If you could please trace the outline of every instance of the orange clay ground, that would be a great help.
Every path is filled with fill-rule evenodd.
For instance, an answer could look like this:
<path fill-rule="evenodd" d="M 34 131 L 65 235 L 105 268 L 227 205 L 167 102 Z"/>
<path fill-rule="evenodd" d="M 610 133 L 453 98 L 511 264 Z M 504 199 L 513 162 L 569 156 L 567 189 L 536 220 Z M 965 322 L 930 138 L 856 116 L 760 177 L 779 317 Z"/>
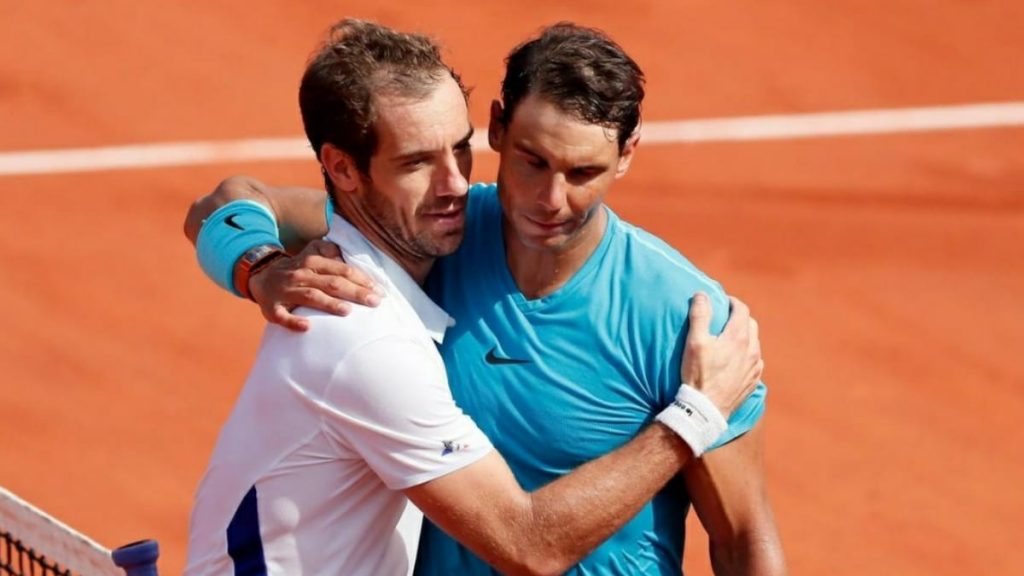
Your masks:
<path fill-rule="evenodd" d="M 906 575 L 1021 574 L 1024 564 L 1018 549 L 1024 509 L 1024 192 L 1024 129 L 997 128 L 954 132 L 739 143 L 646 146 L 609 201 L 625 217 L 662 236 L 751 305 L 761 323 L 770 389 L 766 464 L 769 487 L 793 574 L 817 575 L 892 574 Z M 646 119 L 655 120 L 1024 100 L 1024 4 L 1015 2 L 668 2 L 492 2 L 465 9 L 452 0 L 419 3 L 223 2 L 173 6 L 117 0 L 99 3 L 7 2 L 0 39 L 0 151 L 251 137 L 301 135 L 295 91 L 305 58 L 332 20 L 351 14 L 430 32 L 446 44 L 453 62 L 473 86 L 473 121 L 482 125 L 508 49 L 543 24 L 567 18 L 605 28 L 633 54 L 649 74 Z M 201 276 L 180 226 L 189 201 L 227 175 L 243 171 L 274 183 L 319 184 L 314 163 L 307 161 L 0 178 L 0 483 L 111 547 L 144 536 L 161 540 L 164 574 L 181 572 L 191 496 L 256 348 L 262 320 L 253 306 L 222 293 Z M 704 537 L 694 522 L 685 566 L 694 574 L 708 574 Z M 474 177 L 493 179 L 495 157 L 480 153 Z"/>

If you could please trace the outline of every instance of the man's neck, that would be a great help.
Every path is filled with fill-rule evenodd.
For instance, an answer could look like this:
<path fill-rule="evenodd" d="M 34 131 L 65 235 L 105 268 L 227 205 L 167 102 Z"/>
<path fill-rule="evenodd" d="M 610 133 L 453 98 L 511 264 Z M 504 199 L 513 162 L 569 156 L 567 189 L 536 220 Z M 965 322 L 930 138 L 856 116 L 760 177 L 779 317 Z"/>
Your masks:
<path fill-rule="evenodd" d="M 380 225 L 365 215 L 365 212 L 351 205 L 335 202 L 335 212 L 350 223 L 376 247 L 390 257 L 404 269 L 419 285 L 423 285 L 436 259 L 432 258 L 419 258 L 405 253 L 395 247 Z"/>
<path fill-rule="evenodd" d="M 527 299 L 536 299 L 552 294 L 566 284 L 583 266 L 600 244 L 607 228 L 608 218 L 606 209 L 603 205 L 598 207 L 591 221 L 587 223 L 579 235 L 559 250 L 531 248 L 521 242 L 507 220 L 503 220 L 503 233 L 505 242 L 506 258 L 510 272 L 518 288 Z"/>

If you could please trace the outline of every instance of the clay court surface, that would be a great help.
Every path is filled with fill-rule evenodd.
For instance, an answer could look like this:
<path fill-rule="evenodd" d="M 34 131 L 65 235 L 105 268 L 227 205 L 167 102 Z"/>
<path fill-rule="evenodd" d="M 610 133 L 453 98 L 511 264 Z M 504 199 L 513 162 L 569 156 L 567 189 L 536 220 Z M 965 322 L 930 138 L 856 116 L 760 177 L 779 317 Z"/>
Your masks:
<path fill-rule="evenodd" d="M 761 323 L 770 389 L 766 463 L 769 486 L 792 573 L 814 575 L 893 574 L 1024 574 L 1020 545 L 1024 496 L 1024 127 L 762 141 L 642 145 L 633 169 L 609 200 L 624 217 L 662 236 L 751 305 Z M 567 18 L 606 29 L 632 53 L 648 73 L 647 121 L 1024 101 L 1024 3 L 1008 1 L 787 2 L 567 2 L 557 8 L 538 1 L 482 3 L 468 10 L 456 2 L 283 2 L 153 3 L 6 2 L 0 12 L 0 152 L 167 142 L 301 136 L 295 91 L 305 58 L 329 23 L 342 16 L 370 17 L 399 28 L 426 30 L 445 42 L 453 62 L 473 86 L 473 123 L 483 125 L 507 49 L 546 23 Z M 228 174 L 244 172 L 275 183 L 318 185 L 318 171 L 311 159 L 0 177 L 0 483 L 109 546 L 148 536 L 160 539 L 164 574 L 182 571 L 191 496 L 256 349 L 262 320 L 253 306 L 222 293 L 202 277 L 180 228 L 189 201 Z M 686 564 L 692 574 L 709 574 L 701 529 L 693 522 Z M 480 152 L 473 177 L 492 180 L 496 158 Z"/>

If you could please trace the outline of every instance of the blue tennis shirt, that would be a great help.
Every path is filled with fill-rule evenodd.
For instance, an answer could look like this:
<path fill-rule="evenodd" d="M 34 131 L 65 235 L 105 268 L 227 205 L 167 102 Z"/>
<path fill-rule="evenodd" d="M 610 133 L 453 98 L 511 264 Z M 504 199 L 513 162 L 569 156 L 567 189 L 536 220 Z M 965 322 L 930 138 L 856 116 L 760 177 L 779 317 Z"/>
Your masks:
<path fill-rule="evenodd" d="M 608 208 L 608 224 L 601 243 L 580 270 L 559 291 L 532 301 L 520 293 L 506 264 L 501 207 L 495 185 L 476 184 L 470 190 L 465 241 L 456 253 L 438 262 L 428 281 L 428 292 L 457 322 L 449 329 L 441 349 L 455 402 L 476 421 L 507 461 L 522 487 L 531 491 L 627 443 L 674 399 L 680 380 L 680 361 L 685 338 L 690 297 L 699 290 L 710 294 L 714 309 L 713 331 L 721 331 L 730 309 L 724 291 L 666 243 L 621 219 Z M 686 517 L 690 502 L 681 475 L 676 477 L 619 531 L 567 573 L 577 575 L 680 574 Z M 422 532 L 415 574 L 424 576 L 498 574 L 470 551 L 427 521 Z M 721 444 L 748 431 L 763 414 L 766 389 L 761 385 L 732 416 Z"/>

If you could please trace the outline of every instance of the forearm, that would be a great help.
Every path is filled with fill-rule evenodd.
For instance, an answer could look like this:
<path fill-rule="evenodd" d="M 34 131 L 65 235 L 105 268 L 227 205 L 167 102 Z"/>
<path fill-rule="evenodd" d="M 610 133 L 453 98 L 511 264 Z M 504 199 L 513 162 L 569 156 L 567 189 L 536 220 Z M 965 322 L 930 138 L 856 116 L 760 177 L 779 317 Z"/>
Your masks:
<path fill-rule="evenodd" d="M 544 572 L 561 573 L 577 562 L 630 520 L 692 457 L 691 449 L 674 433 L 659 423 L 647 428 L 629 443 L 603 457 L 585 464 L 571 473 L 530 494 L 530 512 L 528 524 L 523 527 L 521 536 L 527 538 L 531 547 L 542 557 L 548 560 Z"/>
<path fill-rule="evenodd" d="M 692 451 L 680 438 L 662 424 L 653 424 L 626 445 L 530 493 L 524 492 L 502 457 L 496 452 L 463 469 L 409 489 L 404 492 L 432 521 L 502 573 L 509 574 L 561 574 L 628 522 L 652 496 L 690 460 Z"/>
<path fill-rule="evenodd" d="M 728 444 L 689 464 L 683 473 L 693 506 L 708 534 L 710 559 L 716 576 L 778 576 L 787 574 L 782 546 L 764 483 L 763 462 L 763 424 L 759 421 L 746 433 Z"/>
<path fill-rule="evenodd" d="M 721 544 L 712 541 L 710 547 L 710 557 L 715 576 L 784 576 L 788 574 L 781 543 L 773 524 L 765 530 L 741 534 L 732 542 Z"/>

